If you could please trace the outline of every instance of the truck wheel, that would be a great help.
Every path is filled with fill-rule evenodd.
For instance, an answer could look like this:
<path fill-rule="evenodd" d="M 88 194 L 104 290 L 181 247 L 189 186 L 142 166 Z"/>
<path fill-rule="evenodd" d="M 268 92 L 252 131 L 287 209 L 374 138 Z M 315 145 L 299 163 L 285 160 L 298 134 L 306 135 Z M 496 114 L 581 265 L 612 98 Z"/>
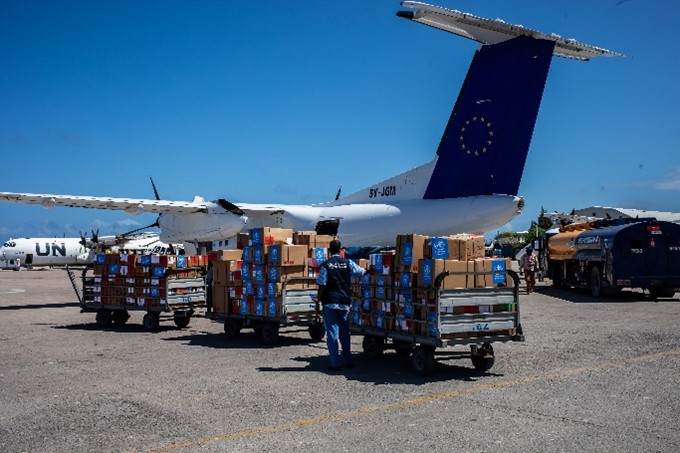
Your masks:
<path fill-rule="evenodd" d="M 435 364 L 434 355 L 434 348 L 426 346 L 420 345 L 413 349 L 410 360 L 413 371 L 420 376 L 425 376 L 429 375 L 433 372 Z"/>
<path fill-rule="evenodd" d="M 309 334 L 312 340 L 316 342 L 323 340 L 325 333 L 325 327 L 323 323 L 317 323 L 309 325 L 309 330 Z"/>
<path fill-rule="evenodd" d="M 561 266 L 554 266 L 556 267 L 551 270 L 551 276 L 553 284 L 553 287 L 557 288 L 561 288 L 563 286 L 562 281 L 562 270 Z"/>
<path fill-rule="evenodd" d="M 591 269 L 590 278 L 590 287 L 591 295 L 596 298 L 602 296 L 602 284 L 599 267 L 595 266 Z"/>
<path fill-rule="evenodd" d="M 96 322 L 99 327 L 109 327 L 112 323 L 112 312 L 108 310 L 102 309 L 101 309 L 97 311 L 96 316 Z"/>
<path fill-rule="evenodd" d="M 160 323 L 160 317 L 159 313 L 153 312 L 147 312 L 143 318 L 143 326 L 146 330 L 150 332 L 154 332 L 158 330 Z"/>
<path fill-rule="evenodd" d="M 674 297 L 676 291 L 672 288 L 662 288 L 656 287 L 654 288 L 650 288 L 650 295 L 654 298 L 670 298 Z"/>
<path fill-rule="evenodd" d="M 274 344 L 278 341 L 279 335 L 279 325 L 274 323 L 267 323 L 262 326 L 261 337 L 265 344 Z"/>
<path fill-rule="evenodd" d="M 362 344 L 363 354 L 370 359 L 376 359 L 381 357 L 384 351 L 384 339 L 382 338 L 368 335 L 363 338 Z"/>
<path fill-rule="evenodd" d="M 486 342 L 480 347 L 473 345 L 471 347 L 471 357 L 472 363 L 475 369 L 480 372 L 485 372 L 492 368 L 495 362 L 494 352 L 491 343 Z"/>

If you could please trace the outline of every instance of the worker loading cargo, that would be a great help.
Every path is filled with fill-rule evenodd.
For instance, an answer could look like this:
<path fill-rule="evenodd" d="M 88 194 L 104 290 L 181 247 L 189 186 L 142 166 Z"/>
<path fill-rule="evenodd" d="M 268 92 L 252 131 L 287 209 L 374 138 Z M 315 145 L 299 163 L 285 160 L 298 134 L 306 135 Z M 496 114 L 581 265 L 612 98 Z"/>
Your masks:
<path fill-rule="evenodd" d="M 352 291 L 351 287 L 352 279 L 363 276 L 367 271 L 353 262 L 341 256 L 341 243 L 337 240 L 332 240 L 329 246 L 330 258 L 321 264 L 317 280 L 318 290 L 317 300 L 322 303 L 324 323 L 326 330 L 327 343 L 330 357 L 330 363 L 328 369 L 332 371 L 340 371 L 340 365 L 352 368 L 351 347 L 349 325 L 349 314 L 352 297 Z M 338 351 L 338 341 L 342 348 L 342 355 Z"/>

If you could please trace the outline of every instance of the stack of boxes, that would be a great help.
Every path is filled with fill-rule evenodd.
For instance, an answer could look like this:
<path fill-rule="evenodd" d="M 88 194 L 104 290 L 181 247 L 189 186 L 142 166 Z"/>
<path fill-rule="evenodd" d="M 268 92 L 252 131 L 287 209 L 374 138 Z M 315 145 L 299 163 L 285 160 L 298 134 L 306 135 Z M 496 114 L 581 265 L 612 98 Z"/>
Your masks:
<path fill-rule="evenodd" d="M 213 311 L 217 314 L 235 314 L 245 316 L 268 317 L 282 317 L 283 283 L 292 278 L 300 278 L 287 284 L 287 289 L 301 289 L 316 287 L 314 280 L 308 278 L 317 276 L 321 263 L 328 258 L 328 248 L 333 236 L 318 235 L 313 231 L 294 232 L 290 229 L 265 227 L 251 229 L 248 234 L 241 234 L 237 239 L 238 250 L 228 250 L 211 253 L 210 257 L 213 268 Z"/>
<path fill-rule="evenodd" d="M 444 237 L 431 237 L 414 234 L 398 235 L 394 254 L 383 254 L 371 256 L 370 263 L 371 274 L 356 284 L 354 288 L 355 301 L 352 306 L 351 320 L 353 324 L 423 335 L 436 336 L 437 309 L 435 288 L 437 276 L 446 271 L 451 273 L 440 282 L 440 289 L 481 288 L 514 285 L 506 273 L 511 264 L 509 259 L 492 259 L 484 257 L 484 240 L 483 236 L 459 235 Z M 462 313 L 479 313 L 479 307 L 456 307 Z M 514 307 L 504 305 L 503 310 L 514 311 Z"/>
<path fill-rule="evenodd" d="M 119 306 L 123 306 L 127 308 L 152 307 L 163 306 L 167 304 L 168 292 L 168 280 L 201 277 L 201 268 L 207 266 L 207 255 L 139 255 L 117 254 L 98 254 L 95 258 L 92 294 L 92 302 L 96 304 Z M 170 291 L 183 291 L 183 289 L 174 289 Z"/>

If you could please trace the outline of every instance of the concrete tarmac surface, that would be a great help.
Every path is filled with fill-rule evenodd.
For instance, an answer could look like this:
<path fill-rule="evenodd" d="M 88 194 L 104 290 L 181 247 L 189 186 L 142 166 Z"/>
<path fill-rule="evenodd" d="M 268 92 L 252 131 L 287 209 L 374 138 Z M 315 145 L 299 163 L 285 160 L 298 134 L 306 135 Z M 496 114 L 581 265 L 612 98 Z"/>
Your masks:
<path fill-rule="evenodd" d="M 641 292 L 625 291 L 620 297 L 593 299 L 586 292 L 557 290 L 539 283 L 538 292 L 520 296 L 525 343 L 495 344 L 496 361 L 489 373 L 476 373 L 469 359 L 452 357 L 438 361 L 434 375 L 420 378 L 412 373 L 406 360 L 389 351 L 374 361 L 361 356 L 361 336 L 352 337 L 355 368 L 329 373 L 325 342 L 313 343 L 303 328 L 284 328 L 279 344 L 265 347 L 251 330 L 243 330 L 237 339 L 226 339 L 221 325 L 204 318 L 194 318 L 187 329 L 179 329 L 171 322 L 162 323 L 159 333 L 147 333 L 141 326 L 143 312 L 133 312 L 128 324 L 119 328 L 98 328 L 94 313 L 81 313 L 65 270 L 0 271 L 0 451 L 5 452 L 365 452 L 525 452 L 529 451 L 680 452 L 680 296 L 656 302 Z M 441 350 L 466 353 L 463 346 Z"/>

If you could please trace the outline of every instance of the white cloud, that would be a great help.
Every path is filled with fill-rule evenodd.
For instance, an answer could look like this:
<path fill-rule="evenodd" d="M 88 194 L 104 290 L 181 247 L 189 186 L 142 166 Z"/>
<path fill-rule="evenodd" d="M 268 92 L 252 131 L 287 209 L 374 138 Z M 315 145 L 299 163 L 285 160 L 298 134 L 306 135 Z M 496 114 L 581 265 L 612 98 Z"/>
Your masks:
<path fill-rule="evenodd" d="M 680 190 L 680 166 L 672 172 L 664 176 L 661 180 L 655 181 L 651 183 L 651 187 L 661 190 Z"/>

